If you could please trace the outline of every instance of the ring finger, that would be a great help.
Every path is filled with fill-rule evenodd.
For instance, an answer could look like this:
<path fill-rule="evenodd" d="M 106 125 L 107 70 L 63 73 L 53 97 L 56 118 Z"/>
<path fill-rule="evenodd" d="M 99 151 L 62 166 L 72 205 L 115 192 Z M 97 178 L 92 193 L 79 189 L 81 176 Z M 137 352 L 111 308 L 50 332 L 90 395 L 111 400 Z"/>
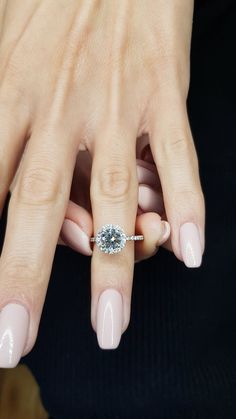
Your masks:
<path fill-rule="evenodd" d="M 138 185 L 136 165 L 136 132 L 117 129 L 108 129 L 102 133 L 102 142 L 97 137 L 93 154 L 93 159 L 90 192 L 95 234 L 105 224 L 112 224 L 119 225 L 124 231 L 126 235 L 134 235 L 138 200 Z M 94 329 L 97 333 L 97 338 L 99 346 L 104 349 L 115 349 L 119 344 L 121 335 L 128 326 L 130 315 L 130 308 L 134 263 L 134 241 L 128 241 L 124 249 L 114 254 L 103 253 L 97 245 L 94 246 L 91 265 L 91 322 Z M 113 243 L 118 241 L 112 237 Z"/>

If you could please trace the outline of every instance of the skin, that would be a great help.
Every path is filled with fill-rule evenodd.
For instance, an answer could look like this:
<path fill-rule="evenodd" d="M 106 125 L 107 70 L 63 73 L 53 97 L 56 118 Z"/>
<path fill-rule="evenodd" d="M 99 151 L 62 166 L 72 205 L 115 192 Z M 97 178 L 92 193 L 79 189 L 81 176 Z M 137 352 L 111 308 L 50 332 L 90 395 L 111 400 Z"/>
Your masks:
<path fill-rule="evenodd" d="M 146 194 L 148 193 L 147 197 L 139 194 L 139 205 L 137 211 L 135 230 L 138 234 L 143 234 L 146 240 L 136 242 L 135 249 L 135 262 L 146 259 L 155 254 L 158 250 L 159 246 L 163 244 L 165 248 L 171 250 L 171 243 L 166 243 L 170 234 L 170 228 L 169 224 L 166 232 L 166 227 L 162 220 L 166 218 L 163 203 L 162 193 L 159 188 L 158 175 L 155 169 L 155 165 L 143 160 L 137 159 L 137 167 L 139 187 L 145 187 Z M 88 237 L 92 236 L 93 223 L 92 219 L 90 197 L 89 195 L 91 159 L 88 152 L 81 152 L 77 161 L 75 175 L 72 185 L 71 197 L 67 209 L 65 218 L 75 222 Z M 85 255 L 92 256 L 92 251 L 88 239 L 86 243 L 81 239 L 76 244 L 72 243 L 64 230 L 62 229 L 58 244 L 64 244 Z M 161 235 L 163 229 L 164 236 Z"/>
<path fill-rule="evenodd" d="M 170 226 L 166 219 L 166 215 L 163 200 L 163 196 L 159 178 L 153 158 L 145 135 L 137 140 L 137 171 L 139 187 L 145 187 L 146 193 L 149 191 L 148 200 L 146 196 L 139 197 L 136 220 L 135 231 L 145 237 L 145 240 L 136 242 L 135 249 L 135 262 L 139 262 L 156 254 L 161 245 L 171 251 L 171 243 L 169 239 L 170 233 Z M 90 196 L 89 192 L 91 179 L 91 174 L 92 160 L 88 151 L 80 151 L 77 157 L 73 178 L 69 200 L 65 216 L 65 220 L 71 220 L 86 234 L 87 238 L 86 242 L 82 239 L 77 241 L 76 246 L 70 240 L 62 228 L 58 241 L 58 245 L 65 245 L 82 254 L 88 256 L 92 255 L 91 243 L 88 241 L 93 232 L 93 222 Z M 11 194 L 17 182 L 20 170 L 18 170 L 10 187 Z M 164 224 L 168 224 L 167 230 Z"/>
<path fill-rule="evenodd" d="M 135 231 L 137 219 L 138 185 L 136 166 L 136 140 L 145 133 L 149 135 L 150 147 L 161 183 L 167 219 L 171 227 L 171 248 L 178 259 L 182 260 L 179 242 L 179 226 L 187 221 L 196 223 L 200 232 L 202 251 L 204 251 L 204 229 L 205 215 L 204 198 L 199 178 L 198 161 L 186 110 L 186 101 L 189 85 L 189 65 L 193 4 L 191 0 L 104 1 L 84 0 L 21 0 L 1 0 L 0 5 L 1 34 L 0 43 L 0 124 L 1 128 L 0 165 L 1 178 L 0 203 L 1 209 L 20 162 L 19 173 L 9 204 L 7 226 L 0 264 L 0 308 L 12 301 L 20 302 L 28 308 L 30 315 L 29 333 L 24 355 L 34 346 L 59 234 L 68 206 L 75 165 L 79 150 L 88 150 L 92 159 L 90 195 L 94 233 L 105 223 L 120 224 L 129 235 Z M 135 256 L 133 242 L 128 242 L 124 252 L 114 255 L 106 255 L 94 246 L 91 262 L 91 325 L 96 332 L 96 309 L 100 293 L 107 288 L 115 288 L 122 293 L 124 304 L 123 333 L 130 322 L 130 306 Z"/>

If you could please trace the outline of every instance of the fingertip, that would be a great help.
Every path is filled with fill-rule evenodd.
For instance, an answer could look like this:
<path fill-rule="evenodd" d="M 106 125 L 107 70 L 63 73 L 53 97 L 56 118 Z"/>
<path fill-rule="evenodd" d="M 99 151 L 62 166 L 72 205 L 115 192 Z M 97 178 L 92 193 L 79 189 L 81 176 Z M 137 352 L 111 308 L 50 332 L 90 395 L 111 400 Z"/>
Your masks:
<path fill-rule="evenodd" d="M 163 220 L 162 221 L 162 229 L 163 227 L 162 235 L 159 242 L 159 245 L 161 245 L 166 242 L 169 238 L 170 237 L 171 229 L 170 225 L 167 221 Z"/>
<path fill-rule="evenodd" d="M 148 212 L 137 216 L 136 223 L 136 230 L 137 234 L 141 234 L 144 236 L 144 240 L 136 243 L 135 250 L 135 261 L 138 262 L 142 260 L 146 259 L 152 256 L 157 252 L 158 248 L 157 249 L 160 235 L 161 237 L 162 231 L 161 218 L 159 214 L 152 212 Z"/>
<path fill-rule="evenodd" d="M 65 216 L 65 219 L 69 219 L 78 225 L 79 225 L 82 230 L 82 231 L 86 233 L 88 237 L 91 237 L 93 228 L 92 218 L 91 215 L 86 209 L 70 200 L 69 200 Z"/>
<path fill-rule="evenodd" d="M 87 235 L 81 228 L 80 226 L 73 221 L 69 219 L 65 219 L 62 226 L 61 233 L 62 240 L 69 246 L 74 250 L 84 255 L 91 256 L 92 254 L 92 250 L 90 246 L 90 239 Z"/>
<path fill-rule="evenodd" d="M 21 358 L 28 340 L 29 327 L 30 319 L 30 314 L 28 310 L 24 305 L 14 301 L 8 303 L 1 309 L 0 318 L 0 342 L 1 340 L 0 349 L 0 368 L 12 368 L 16 367 L 19 362 Z"/>
<path fill-rule="evenodd" d="M 143 184 L 142 183 L 139 187 L 138 199 L 138 203 L 141 209 L 146 212 L 157 212 L 158 214 L 162 214 L 164 210 L 164 206 L 163 199 L 160 193 L 154 190 L 154 189 L 147 185 Z"/>
<path fill-rule="evenodd" d="M 92 234 L 93 225 L 92 224 L 92 218 L 89 212 L 84 208 L 74 203 L 73 201 L 69 200 L 66 212 L 64 221 L 61 228 L 60 237 L 60 244 L 66 245 L 70 247 L 74 250 L 86 256 L 92 256 L 92 251 L 90 243 L 90 238 Z"/>

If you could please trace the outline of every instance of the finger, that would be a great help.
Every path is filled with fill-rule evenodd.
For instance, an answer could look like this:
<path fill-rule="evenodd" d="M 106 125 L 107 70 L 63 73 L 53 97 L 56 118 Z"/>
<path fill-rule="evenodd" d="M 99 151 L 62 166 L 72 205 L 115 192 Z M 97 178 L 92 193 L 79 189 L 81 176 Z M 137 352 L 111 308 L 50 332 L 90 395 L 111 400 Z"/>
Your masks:
<path fill-rule="evenodd" d="M 60 236 L 64 244 L 68 245 L 74 250 L 84 255 L 90 256 L 92 255 L 92 251 L 90 243 L 90 238 L 92 234 L 92 218 L 88 211 L 70 200 L 68 204 L 64 222 L 61 229 Z"/>
<path fill-rule="evenodd" d="M 68 131 L 58 124 L 57 128 L 49 128 L 42 130 L 35 130 L 30 140 L 18 180 L 11 197 L 8 210 L 8 217 L 5 238 L 0 263 L 0 305 L 1 309 L 0 322 L 0 367 L 14 367 L 18 362 L 21 356 L 27 354 L 32 348 L 36 340 L 40 318 L 47 288 L 56 246 L 68 202 L 77 148 L 72 134 L 68 135 Z"/>
<path fill-rule="evenodd" d="M 181 260 L 183 260 L 188 267 L 198 267 L 201 265 L 204 246 L 205 210 L 204 198 L 201 186 L 199 174 L 198 160 L 190 128 L 184 99 L 180 94 L 180 89 L 176 88 L 171 84 L 170 92 L 168 87 L 160 88 L 158 94 L 158 99 L 153 102 L 151 107 L 150 128 L 150 143 L 152 152 L 160 178 L 163 192 L 164 202 L 167 218 L 171 225 L 171 241 L 173 250 L 176 256 Z"/>
<path fill-rule="evenodd" d="M 152 256 L 157 252 L 159 247 L 169 238 L 170 234 L 170 226 L 168 222 L 160 219 L 162 218 L 158 214 L 151 212 L 138 215 L 136 223 L 136 230 L 137 234 L 142 234 L 146 239 L 142 241 L 137 241 L 135 248 L 135 262 L 140 261 L 148 258 Z"/>
<path fill-rule="evenodd" d="M 136 159 L 137 164 L 137 168 L 138 180 L 139 184 L 146 184 L 157 190 L 161 190 L 161 186 L 158 174 L 155 166 L 154 165 L 144 161 Z"/>
<path fill-rule="evenodd" d="M 68 246 L 68 244 L 63 241 L 60 237 L 61 236 L 59 236 L 57 244 L 60 245 L 64 246 Z"/>
<path fill-rule="evenodd" d="M 69 200 L 64 222 L 62 227 L 58 244 L 70 246 L 73 249 L 84 255 L 90 256 L 92 252 L 89 239 L 92 233 L 92 221 L 91 214 L 76 201 L 76 203 L 71 200 Z M 157 177 L 151 169 L 138 164 L 137 167 L 138 181 L 145 184 L 139 185 L 139 192 L 138 203 L 143 212 L 156 212 L 161 215 L 163 211 L 163 201 L 161 193 L 157 192 L 149 187 L 148 183 L 156 187 L 156 181 Z M 156 227 L 152 219 L 153 213 L 150 220 L 151 227 L 146 230 L 151 230 L 151 234 L 147 236 L 150 238 L 150 242 L 145 240 L 145 246 L 143 246 L 143 241 L 137 242 L 136 249 L 140 248 L 140 261 L 142 258 L 142 249 L 144 249 L 144 258 L 146 258 L 152 254 L 154 250 L 152 243 L 158 242 L 159 231 L 160 229 L 158 224 L 159 216 L 157 216 Z M 76 174 L 74 170 L 74 178 L 76 178 L 79 190 L 79 180 L 83 179 L 83 183 L 88 186 L 88 172 L 84 173 L 88 166 L 84 160 L 88 153 L 80 152 L 81 158 L 80 160 L 81 170 L 76 163 Z M 145 221 L 149 219 L 149 215 L 146 217 L 141 217 L 141 220 L 144 220 L 144 227 L 146 228 Z M 76 189 L 76 183 L 73 179 L 72 188 Z M 77 195 L 77 199 L 81 201 L 83 197 Z M 80 186 L 82 189 L 82 184 L 80 181 Z M 136 228 L 140 225 L 136 223 Z M 86 205 L 85 201 L 82 205 Z"/>
<path fill-rule="evenodd" d="M 89 192 L 90 186 L 91 162 L 91 157 L 88 151 L 80 151 L 77 156 L 74 172 L 69 201 L 65 217 L 58 242 L 60 244 L 69 246 L 74 250 L 84 255 L 90 256 L 93 253 L 90 245 L 90 239 L 92 231 L 92 225 L 91 208 Z"/>
<path fill-rule="evenodd" d="M 104 224 L 117 224 L 124 229 L 125 234 L 129 235 L 134 234 L 137 209 L 137 196 L 138 184 L 137 179 L 135 146 L 136 132 L 129 130 L 115 131 L 111 129 L 98 136 L 93 154 L 93 158 L 91 182 L 91 200 L 95 235 Z M 98 343 L 102 349 L 115 349 L 119 344 L 121 335 L 128 326 L 130 314 L 130 306 L 134 264 L 134 245 L 133 241 L 128 241 L 124 249 L 115 254 L 107 254 L 102 252 L 95 243 L 93 250 L 91 269 L 91 289 L 92 293 L 91 306 L 91 319 L 92 325 L 97 334 Z M 118 243 L 114 239 L 114 244 Z"/>
<path fill-rule="evenodd" d="M 19 111 L 12 105 L 6 105 L 0 96 L 0 124 L 1 130 L 0 153 L 0 218 L 3 209 L 4 203 L 14 177 L 22 154 L 24 149 L 27 133 L 27 125 L 28 125 L 26 116 L 23 111 Z M 13 114 L 15 118 L 11 118 Z"/>
<path fill-rule="evenodd" d="M 155 212 L 159 214 L 160 215 L 162 215 L 164 211 L 164 205 L 163 201 L 162 194 L 154 190 L 147 185 L 139 185 L 139 190 L 138 203 L 143 212 Z"/>
<path fill-rule="evenodd" d="M 165 242 L 168 239 L 161 236 L 166 234 L 166 228 L 168 232 L 169 227 L 165 227 L 167 222 L 163 221 L 163 227 L 160 215 L 153 213 L 153 208 L 157 208 L 155 203 L 159 198 L 158 193 L 152 190 L 151 197 L 153 200 L 144 194 L 139 195 L 139 205 L 143 208 L 146 213 L 141 217 L 137 217 L 136 228 L 136 232 L 143 235 L 148 238 L 144 241 L 137 241 L 134 251 L 138 252 L 136 258 L 140 260 L 145 259 L 153 255 L 157 247 Z M 92 218 L 88 211 L 82 207 L 69 200 L 64 222 L 63 223 L 58 244 L 62 245 L 66 245 L 84 255 L 89 256 L 93 253 L 90 244 L 90 238 L 92 234 Z M 147 189 L 150 188 L 146 185 L 141 185 Z"/>
<path fill-rule="evenodd" d="M 162 247 L 171 252 L 173 252 L 171 241 L 171 233 L 170 235 L 167 239 L 162 245 Z M 161 217 L 162 219 L 163 220 L 168 221 L 167 218 L 165 210 Z"/>
<path fill-rule="evenodd" d="M 156 212 L 161 216 L 164 212 L 164 206 L 162 193 L 161 186 L 158 174 L 155 166 L 154 165 L 144 161 L 136 159 L 137 165 L 137 172 L 139 185 L 139 189 L 138 202 L 141 212 Z"/>

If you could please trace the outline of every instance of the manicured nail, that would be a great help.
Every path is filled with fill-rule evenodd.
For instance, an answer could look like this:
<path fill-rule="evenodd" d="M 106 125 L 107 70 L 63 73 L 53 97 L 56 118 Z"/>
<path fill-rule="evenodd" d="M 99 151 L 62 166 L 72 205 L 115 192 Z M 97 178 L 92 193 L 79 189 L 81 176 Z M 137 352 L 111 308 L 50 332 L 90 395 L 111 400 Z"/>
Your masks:
<path fill-rule="evenodd" d="M 200 241 L 199 232 L 197 226 L 193 223 L 184 223 L 180 228 L 180 243 L 181 251 L 184 262 L 187 267 L 200 267 L 202 260 L 202 254 Z"/>
<path fill-rule="evenodd" d="M 118 347 L 121 338 L 123 321 L 123 307 L 122 296 L 117 290 L 113 289 L 106 289 L 100 296 L 98 303 L 97 316 L 97 338 L 100 348 L 105 349 L 114 349 Z"/>
<path fill-rule="evenodd" d="M 29 316 L 28 312 L 23 305 L 14 303 L 10 303 L 1 309 L 0 316 L 0 367 L 5 368 L 14 368 L 19 362 L 23 352 L 26 342 L 28 334 L 29 320 Z"/>
<path fill-rule="evenodd" d="M 170 225 L 167 221 L 163 220 L 162 221 L 163 232 L 161 237 L 160 242 L 159 244 L 163 244 L 169 237 L 170 233 Z"/>
<path fill-rule="evenodd" d="M 91 250 L 89 238 L 83 230 L 74 222 L 69 219 L 65 219 L 62 226 L 61 231 L 61 236 L 62 240 L 66 242 L 70 247 L 79 252 L 87 255 L 91 255 L 92 254 L 92 250 Z"/>
<path fill-rule="evenodd" d="M 138 203 L 140 207 L 143 211 L 151 211 L 159 213 L 157 214 L 162 214 L 164 210 L 163 200 L 160 194 L 148 186 L 146 185 L 140 185 L 138 191 Z"/>
<path fill-rule="evenodd" d="M 144 167 L 138 164 L 138 161 L 137 163 L 137 176 L 139 185 L 142 184 L 147 185 L 150 187 L 155 188 L 157 185 L 157 177 L 155 173 L 147 168 Z"/>

